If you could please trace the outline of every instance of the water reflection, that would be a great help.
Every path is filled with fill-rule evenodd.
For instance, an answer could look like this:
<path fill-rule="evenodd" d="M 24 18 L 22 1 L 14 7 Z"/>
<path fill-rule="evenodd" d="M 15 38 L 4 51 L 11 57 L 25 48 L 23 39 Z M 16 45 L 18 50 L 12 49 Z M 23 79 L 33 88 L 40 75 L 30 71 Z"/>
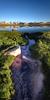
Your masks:
<path fill-rule="evenodd" d="M 38 26 L 34 27 L 36 26 L 32 27 L 25 27 L 13 26 L 5 26 L 7 27 L 3 26 L 4 27 L 0 26 L 0 30 L 6 30 L 11 31 L 12 29 L 22 32 L 41 32 L 46 31 L 50 31 L 50 27 L 49 26 L 45 26 L 41 27 Z"/>

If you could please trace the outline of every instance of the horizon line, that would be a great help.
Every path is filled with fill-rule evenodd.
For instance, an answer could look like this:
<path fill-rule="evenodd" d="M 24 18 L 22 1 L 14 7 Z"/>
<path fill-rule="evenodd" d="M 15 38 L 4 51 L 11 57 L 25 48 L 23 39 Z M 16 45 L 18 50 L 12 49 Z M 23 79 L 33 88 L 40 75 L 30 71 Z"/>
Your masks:
<path fill-rule="evenodd" d="M 26 21 L 0 21 L 1 22 L 5 22 L 9 23 L 12 22 L 12 23 L 14 22 L 21 23 L 19 22 L 24 23 L 45 23 L 50 22 L 50 21 L 28 21 L 30 22 Z"/>

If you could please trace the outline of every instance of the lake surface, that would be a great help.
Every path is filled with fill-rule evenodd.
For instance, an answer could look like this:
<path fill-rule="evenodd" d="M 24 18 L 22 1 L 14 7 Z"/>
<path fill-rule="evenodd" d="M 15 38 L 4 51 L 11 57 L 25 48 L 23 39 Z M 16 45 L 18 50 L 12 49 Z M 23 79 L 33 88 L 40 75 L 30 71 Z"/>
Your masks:
<path fill-rule="evenodd" d="M 0 27 L 0 30 L 6 30 L 11 31 L 12 29 L 22 32 L 30 32 L 28 33 L 39 32 L 50 31 L 50 27 L 46 26 L 41 27 L 37 26 L 29 27 L 16 27 L 10 26 L 12 27 L 8 26 L 10 27 Z"/>
<path fill-rule="evenodd" d="M 30 32 L 28 33 L 39 32 L 50 31 L 50 27 L 40 27 L 36 26 L 38 27 L 25 27 L 17 28 L 18 31 L 23 32 Z"/>

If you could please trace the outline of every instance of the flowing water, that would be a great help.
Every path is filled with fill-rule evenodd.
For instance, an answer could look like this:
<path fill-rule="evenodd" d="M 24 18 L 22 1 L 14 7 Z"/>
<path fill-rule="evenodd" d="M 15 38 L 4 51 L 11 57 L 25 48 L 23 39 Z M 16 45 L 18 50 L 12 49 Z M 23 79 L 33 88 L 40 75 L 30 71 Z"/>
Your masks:
<path fill-rule="evenodd" d="M 43 80 L 44 82 L 44 77 L 41 66 L 41 62 L 38 60 L 32 59 L 30 54 L 29 47 L 30 45 L 35 44 L 35 41 L 33 40 L 31 40 L 27 38 L 29 40 L 29 44 L 21 47 L 22 51 L 22 61 L 23 59 L 21 66 L 21 68 L 20 69 L 16 69 L 14 66 L 12 70 L 13 72 L 13 74 L 14 84 L 16 92 L 14 100 L 43 100 L 43 94 L 44 88 L 44 84 Z"/>
<path fill-rule="evenodd" d="M 31 40 L 29 39 L 29 44 L 27 46 L 22 47 L 22 55 L 23 55 L 23 59 L 25 59 L 29 66 L 30 70 L 32 70 L 32 74 L 31 71 L 30 71 L 30 74 L 31 74 L 30 76 L 27 77 L 30 77 L 31 82 L 30 82 L 31 86 L 29 87 L 31 89 L 32 86 L 32 90 L 31 91 L 32 91 L 32 99 L 30 99 L 30 100 L 42 100 L 43 90 L 44 90 L 44 83 L 43 82 L 44 81 L 44 76 L 42 72 L 42 68 L 41 68 L 41 62 L 37 60 L 32 59 L 31 56 L 30 57 L 29 46 L 31 46 L 32 44 L 35 44 L 35 41 L 34 40 Z M 26 98 L 25 100 L 27 100 Z M 31 77 L 30 76 L 31 76 Z M 28 100 L 29 100 L 29 99 Z"/>

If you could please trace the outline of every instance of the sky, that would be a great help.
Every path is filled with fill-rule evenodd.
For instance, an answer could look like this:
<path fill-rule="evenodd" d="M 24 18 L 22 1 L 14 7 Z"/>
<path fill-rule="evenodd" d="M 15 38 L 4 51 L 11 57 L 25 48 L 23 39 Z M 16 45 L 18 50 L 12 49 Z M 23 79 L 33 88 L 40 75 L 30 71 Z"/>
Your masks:
<path fill-rule="evenodd" d="M 11 21 L 14 22 L 12 21 L 21 22 L 43 22 L 50 21 L 50 0 L 0 0 L 0 21 Z"/>

